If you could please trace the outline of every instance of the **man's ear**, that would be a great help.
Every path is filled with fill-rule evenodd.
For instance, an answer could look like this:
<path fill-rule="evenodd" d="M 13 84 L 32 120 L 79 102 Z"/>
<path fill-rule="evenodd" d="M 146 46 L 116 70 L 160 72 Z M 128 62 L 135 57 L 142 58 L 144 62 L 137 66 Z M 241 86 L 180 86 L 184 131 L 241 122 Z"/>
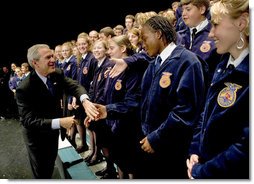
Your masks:
<path fill-rule="evenodd" d="M 34 60 L 32 62 L 33 67 L 37 66 L 37 62 L 38 61 Z"/>

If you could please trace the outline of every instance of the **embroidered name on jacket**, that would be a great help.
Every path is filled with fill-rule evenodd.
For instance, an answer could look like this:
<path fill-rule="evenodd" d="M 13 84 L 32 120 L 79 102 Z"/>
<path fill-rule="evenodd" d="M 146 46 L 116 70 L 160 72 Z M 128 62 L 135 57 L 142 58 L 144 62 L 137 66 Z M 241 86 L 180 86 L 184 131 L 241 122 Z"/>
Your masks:
<path fill-rule="evenodd" d="M 236 94 L 237 90 L 243 87 L 239 85 L 234 83 L 223 83 L 227 86 L 226 87 L 222 89 L 218 95 L 217 100 L 218 104 L 222 107 L 226 108 L 231 106 L 235 103 L 237 95 Z"/>

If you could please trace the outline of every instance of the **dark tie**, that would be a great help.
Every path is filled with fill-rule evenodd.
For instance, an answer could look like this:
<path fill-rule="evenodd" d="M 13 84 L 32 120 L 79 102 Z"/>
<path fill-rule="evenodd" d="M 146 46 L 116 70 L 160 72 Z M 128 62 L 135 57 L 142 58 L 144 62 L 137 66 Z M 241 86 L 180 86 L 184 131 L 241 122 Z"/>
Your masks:
<path fill-rule="evenodd" d="M 236 67 L 232 64 L 229 64 L 227 68 L 225 70 L 225 74 L 228 74 L 232 72 L 235 68 Z"/>
<path fill-rule="evenodd" d="M 236 67 L 232 64 L 229 64 L 227 68 L 227 70 L 232 70 Z"/>
<path fill-rule="evenodd" d="M 192 38 L 192 43 L 195 38 L 197 30 L 195 27 L 192 31 L 192 36 L 191 34 Z"/>
<path fill-rule="evenodd" d="M 190 48 L 188 49 L 191 49 L 194 42 L 195 37 L 196 35 L 197 29 L 195 27 L 192 31 L 191 38 L 192 36 L 191 45 L 190 43 Z"/>
<path fill-rule="evenodd" d="M 46 83 L 50 92 L 53 96 L 55 95 L 55 91 L 53 83 L 50 78 L 47 78 L 47 79 Z"/>
<path fill-rule="evenodd" d="M 155 62 L 155 72 L 157 72 L 159 70 L 161 63 L 162 60 L 160 56 L 157 56 Z"/>

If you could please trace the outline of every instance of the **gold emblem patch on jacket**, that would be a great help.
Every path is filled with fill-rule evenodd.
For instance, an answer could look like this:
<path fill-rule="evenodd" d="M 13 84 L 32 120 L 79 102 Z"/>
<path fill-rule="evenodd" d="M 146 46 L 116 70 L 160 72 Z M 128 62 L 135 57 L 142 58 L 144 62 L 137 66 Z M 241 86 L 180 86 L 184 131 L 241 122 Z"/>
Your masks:
<path fill-rule="evenodd" d="M 116 90 L 120 90 L 122 87 L 121 81 L 123 80 L 117 80 L 116 85 L 115 83 L 115 88 Z"/>
<path fill-rule="evenodd" d="M 171 82 L 170 75 L 171 77 L 172 73 L 166 72 L 161 73 L 163 74 L 161 77 L 160 82 L 159 80 L 159 85 L 163 88 L 168 88 L 166 87 L 170 86 Z"/>
<path fill-rule="evenodd" d="M 239 85 L 234 83 L 225 83 L 226 87 L 222 89 L 218 95 L 217 100 L 218 104 L 222 107 L 226 108 L 231 106 L 235 103 L 237 95 L 236 94 L 236 93 L 238 89 L 242 88 L 243 87 Z"/>
<path fill-rule="evenodd" d="M 208 52 L 208 50 L 209 52 L 211 48 L 210 41 L 204 41 L 202 45 L 200 47 L 200 51 L 204 53 Z"/>

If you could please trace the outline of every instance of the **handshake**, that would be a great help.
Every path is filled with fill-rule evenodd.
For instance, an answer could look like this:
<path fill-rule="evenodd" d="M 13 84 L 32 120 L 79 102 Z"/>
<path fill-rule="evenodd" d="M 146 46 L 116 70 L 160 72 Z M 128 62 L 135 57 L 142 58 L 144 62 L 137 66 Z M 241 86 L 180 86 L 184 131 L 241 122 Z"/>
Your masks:
<path fill-rule="evenodd" d="M 105 119 L 107 116 L 106 106 L 103 105 L 90 102 L 88 99 L 84 99 L 86 100 L 83 100 L 82 104 L 84 108 L 87 115 L 86 119 L 84 121 L 85 126 L 89 126 L 91 121 L 97 121 L 101 119 Z M 74 124 L 78 124 L 78 120 L 74 118 L 76 117 L 74 116 L 70 116 L 68 117 L 60 118 L 60 125 L 64 128 L 68 129 L 72 127 Z"/>
<path fill-rule="evenodd" d="M 85 126 L 88 127 L 90 126 L 91 121 L 97 121 L 101 119 L 106 119 L 107 117 L 107 110 L 105 105 L 104 105 L 93 103 L 93 104 L 96 108 L 98 113 L 97 116 L 96 116 L 93 118 L 92 118 L 88 116 L 85 118 L 84 123 Z"/>

